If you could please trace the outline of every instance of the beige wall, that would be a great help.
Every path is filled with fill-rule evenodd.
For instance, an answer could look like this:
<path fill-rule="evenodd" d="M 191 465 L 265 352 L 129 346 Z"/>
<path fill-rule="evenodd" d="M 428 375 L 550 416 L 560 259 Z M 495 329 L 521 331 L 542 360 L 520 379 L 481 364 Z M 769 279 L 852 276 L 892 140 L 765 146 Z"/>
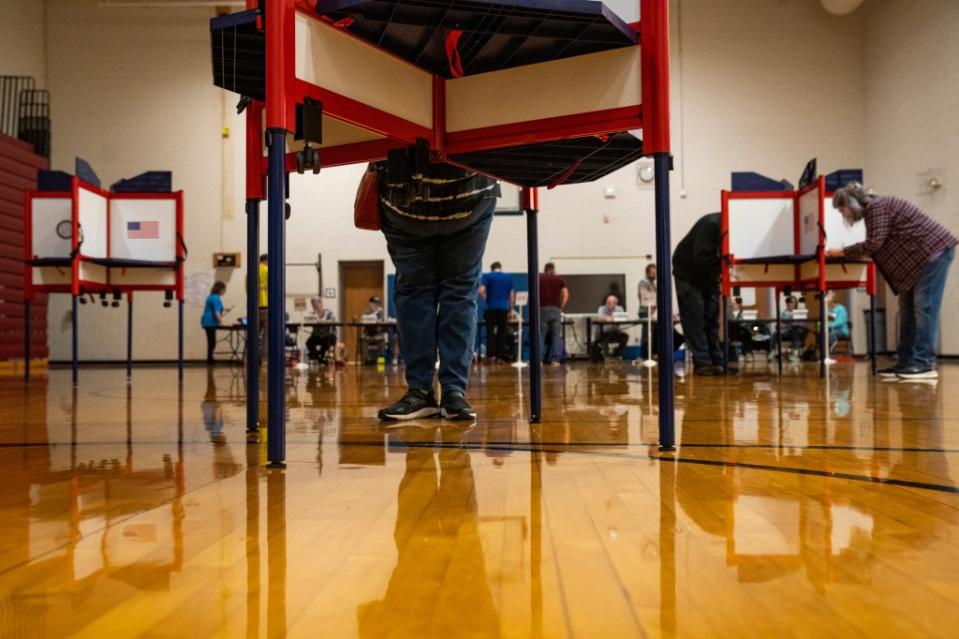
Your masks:
<path fill-rule="evenodd" d="M 865 5 L 865 181 L 879 192 L 895 194 L 911 200 L 959 236 L 959 62 L 959 3 L 952 0 L 869 0 Z M 947 287 L 942 312 L 941 353 L 959 354 L 959 325 L 947 319 L 959 316 L 959 290 L 957 269 L 954 263 Z M 896 319 L 896 298 L 889 293 L 887 300 L 891 339 Z M 934 192 L 923 185 L 932 174 L 941 177 L 945 186 Z"/>
<path fill-rule="evenodd" d="M 45 0 L 0 0 L 0 75 L 21 75 L 35 77 L 39 89 L 45 86 L 46 66 L 44 26 Z"/>
<path fill-rule="evenodd" d="M 841 18 L 827 15 L 815 0 L 685 0 L 673 3 L 673 128 L 677 170 L 673 173 L 673 245 L 700 215 L 719 208 L 719 190 L 728 187 L 730 170 L 751 170 L 796 181 L 807 158 L 817 156 L 823 170 L 863 165 L 862 18 L 857 14 Z M 106 183 L 149 169 L 173 169 L 175 187 L 186 191 L 188 274 L 195 279 L 212 274 L 211 253 L 217 250 L 244 250 L 245 221 L 242 212 L 242 129 L 232 113 L 233 98 L 212 87 L 209 57 L 207 11 L 186 9 L 142 10 L 100 8 L 95 0 L 49 0 L 48 13 L 50 87 L 54 92 L 55 166 L 68 169 L 77 153 L 91 161 Z M 634 291 L 654 244 L 652 190 L 638 183 L 634 166 L 596 182 L 541 193 L 541 258 L 554 259 L 562 272 L 626 271 L 628 291 Z M 337 287 L 339 260 L 384 259 L 390 267 L 382 235 L 352 229 L 351 209 L 360 167 L 325 170 L 320 176 L 293 176 L 288 242 L 289 262 L 311 262 L 323 254 L 324 287 Z M 137 357 L 166 358 L 175 355 L 175 312 L 163 310 L 157 297 L 144 294 L 136 312 Z M 123 357 L 124 313 L 86 306 L 81 310 L 81 356 L 102 359 Z M 525 271 L 525 220 L 496 218 L 484 263 L 499 259 L 508 271 Z M 66 299 L 51 304 L 51 357 L 62 360 L 70 354 Z M 308 267 L 289 267 L 289 293 L 310 293 L 317 287 L 315 271 Z M 200 357 L 204 346 L 198 326 L 199 307 L 187 306 L 188 357 Z M 242 316 L 242 270 L 230 277 L 226 303 Z M 837 81 L 850 89 L 838 97 L 831 88 Z M 231 127 L 231 138 L 221 138 L 223 125 Z M 615 198 L 603 197 L 607 186 L 615 188 Z"/>

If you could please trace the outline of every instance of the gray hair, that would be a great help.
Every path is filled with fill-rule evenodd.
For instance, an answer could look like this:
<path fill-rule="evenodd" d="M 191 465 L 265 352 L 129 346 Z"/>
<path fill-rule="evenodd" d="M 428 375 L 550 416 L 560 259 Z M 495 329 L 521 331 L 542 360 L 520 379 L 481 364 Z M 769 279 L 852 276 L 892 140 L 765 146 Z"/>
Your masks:
<path fill-rule="evenodd" d="M 872 189 L 868 189 L 858 182 L 850 181 L 847 185 L 836 190 L 833 197 L 833 206 L 838 209 L 842 207 L 846 207 L 850 210 L 853 220 L 858 222 L 864 218 L 866 209 L 876 196 Z"/>

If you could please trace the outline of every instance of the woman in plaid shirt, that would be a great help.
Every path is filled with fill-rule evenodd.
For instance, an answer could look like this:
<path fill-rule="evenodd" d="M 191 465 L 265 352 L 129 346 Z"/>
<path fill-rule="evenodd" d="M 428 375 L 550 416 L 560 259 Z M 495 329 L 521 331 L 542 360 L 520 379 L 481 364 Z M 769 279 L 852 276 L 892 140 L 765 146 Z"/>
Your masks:
<path fill-rule="evenodd" d="M 955 248 L 959 241 L 954 235 L 915 206 L 899 198 L 888 196 L 878 196 L 858 183 L 852 182 L 834 193 L 833 205 L 840 210 L 848 227 L 864 219 L 866 226 L 866 241 L 841 249 L 830 249 L 826 255 L 853 259 L 872 258 L 896 295 L 900 296 L 900 331 L 896 366 L 879 372 L 884 376 L 906 379 L 937 379 L 936 352 L 939 330 L 939 315 L 949 267 L 955 255 Z"/>

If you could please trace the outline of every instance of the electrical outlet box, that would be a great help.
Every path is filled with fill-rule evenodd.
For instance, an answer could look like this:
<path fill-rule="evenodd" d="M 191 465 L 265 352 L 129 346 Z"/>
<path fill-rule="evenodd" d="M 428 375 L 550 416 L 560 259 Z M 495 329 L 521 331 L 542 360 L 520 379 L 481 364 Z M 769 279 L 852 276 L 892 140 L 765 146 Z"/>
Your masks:
<path fill-rule="evenodd" d="M 213 253 L 213 264 L 214 268 L 236 268 L 241 266 L 241 253 Z"/>

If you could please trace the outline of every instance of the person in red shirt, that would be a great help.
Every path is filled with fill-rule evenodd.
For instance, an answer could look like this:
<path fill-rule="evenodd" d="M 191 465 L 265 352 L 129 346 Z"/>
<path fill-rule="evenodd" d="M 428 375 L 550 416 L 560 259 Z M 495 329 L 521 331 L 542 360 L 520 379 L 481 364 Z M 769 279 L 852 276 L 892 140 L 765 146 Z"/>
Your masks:
<path fill-rule="evenodd" d="M 900 297 L 900 331 L 896 366 L 879 372 L 886 377 L 897 376 L 902 379 L 937 379 L 936 357 L 941 305 L 949 268 L 955 256 L 955 248 L 959 240 L 947 229 L 907 201 L 892 196 L 878 196 L 857 182 L 851 182 L 834 193 L 833 204 L 841 213 L 848 227 L 864 220 L 866 227 L 866 240 L 847 247 L 827 250 L 827 256 L 853 259 L 872 258 L 895 294 Z"/>
<path fill-rule="evenodd" d="M 550 261 L 544 268 L 544 273 L 539 275 L 541 315 L 542 350 L 544 361 L 552 366 L 559 366 L 562 355 L 562 313 L 569 299 L 569 292 L 563 278 L 555 274 L 555 265 Z"/>

